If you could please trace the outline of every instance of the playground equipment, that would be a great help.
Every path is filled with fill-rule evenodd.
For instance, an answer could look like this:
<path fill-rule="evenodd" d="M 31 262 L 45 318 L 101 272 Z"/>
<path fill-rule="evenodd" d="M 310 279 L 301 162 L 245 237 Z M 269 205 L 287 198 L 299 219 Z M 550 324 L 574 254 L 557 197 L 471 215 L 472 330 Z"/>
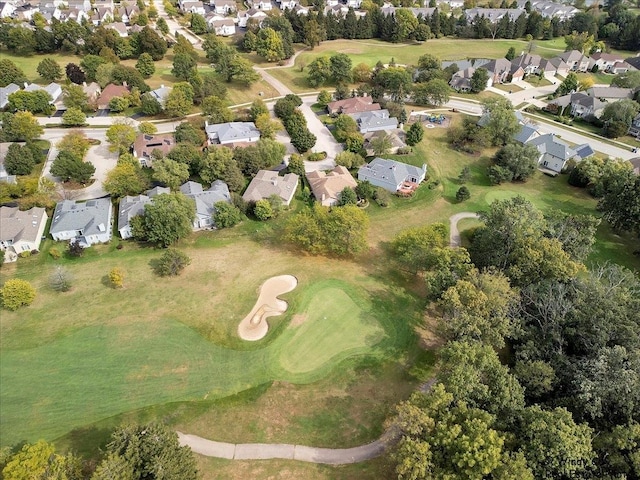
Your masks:
<path fill-rule="evenodd" d="M 445 121 L 446 117 L 444 115 L 440 114 L 441 115 L 431 115 L 427 116 L 426 120 L 430 122 L 430 123 L 434 123 L 441 124 Z"/>

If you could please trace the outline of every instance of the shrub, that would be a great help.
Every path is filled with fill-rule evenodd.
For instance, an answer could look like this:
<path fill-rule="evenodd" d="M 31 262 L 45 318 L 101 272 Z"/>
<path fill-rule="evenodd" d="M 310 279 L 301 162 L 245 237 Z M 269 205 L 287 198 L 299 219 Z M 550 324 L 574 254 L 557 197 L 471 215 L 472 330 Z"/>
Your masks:
<path fill-rule="evenodd" d="M 0 290 L 0 299 L 4 308 L 14 311 L 23 306 L 27 306 L 31 304 L 35 298 L 36 294 L 35 288 L 27 281 L 20 279 L 11 279 L 6 281 L 2 288 Z"/>
<path fill-rule="evenodd" d="M 402 147 L 398 148 L 397 153 L 399 155 L 406 155 L 410 154 L 412 150 L 411 147 L 405 146 L 407 147 Z"/>
<path fill-rule="evenodd" d="M 72 278 L 68 271 L 62 267 L 63 266 L 58 265 L 50 276 L 49 283 L 52 289 L 59 292 L 66 292 L 70 290 L 72 285 Z"/>
<path fill-rule="evenodd" d="M 382 207 L 386 207 L 390 204 L 391 196 L 387 190 L 381 188 L 377 188 L 375 192 L 375 195 L 374 199 L 377 204 Z"/>
<path fill-rule="evenodd" d="M 262 199 L 257 201 L 253 209 L 253 213 L 258 220 L 265 221 L 273 217 L 274 215 L 273 209 L 271 205 L 267 199 Z"/>
<path fill-rule="evenodd" d="M 124 283 L 125 273 L 118 267 L 113 267 L 108 274 L 109 284 L 114 288 L 122 288 Z"/>
<path fill-rule="evenodd" d="M 177 276 L 191 263 L 191 259 L 185 253 L 173 248 L 168 248 L 160 258 L 155 267 L 156 273 L 160 276 Z"/>
<path fill-rule="evenodd" d="M 214 205 L 216 210 L 213 216 L 213 220 L 215 224 L 216 228 L 230 228 L 241 222 L 242 218 L 240 210 L 233 205 L 223 201 L 219 201 Z"/>
<path fill-rule="evenodd" d="M 31 256 L 31 251 L 23 251 L 18 254 L 20 258 L 27 258 Z"/>
<path fill-rule="evenodd" d="M 324 152 L 314 152 L 309 154 L 307 159 L 310 161 L 319 161 L 323 160 L 327 157 L 327 153 L 323 151 Z"/>
<path fill-rule="evenodd" d="M 78 240 L 70 240 L 68 246 L 68 253 L 73 257 L 80 257 L 84 254 L 84 249 L 81 245 Z"/>
<path fill-rule="evenodd" d="M 63 255 L 57 247 L 54 247 L 49 250 L 49 254 L 52 258 L 56 260 L 60 258 Z"/>
<path fill-rule="evenodd" d="M 465 186 L 461 186 L 456 193 L 456 199 L 458 202 L 462 202 L 468 200 L 470 197 L 470 193 L 469 189 Z"/>

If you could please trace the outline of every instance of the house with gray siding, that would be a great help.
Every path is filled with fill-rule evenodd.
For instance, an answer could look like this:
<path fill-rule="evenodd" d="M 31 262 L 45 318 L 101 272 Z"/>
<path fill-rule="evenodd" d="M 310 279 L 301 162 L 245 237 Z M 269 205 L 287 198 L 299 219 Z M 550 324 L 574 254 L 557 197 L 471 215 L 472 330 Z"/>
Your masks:
<path fill-rule="evenodd" d="M 383 130 L 396 129 L 398 126 L 398 120 L 394 117 L 390 117 L 389 111 L 387 109 L 378 110 L 349 114 L 357 122 L 360 133 L 365 133 Z"/>
<path fill-rule="evenodd" d="M 393 193 L 403 190 L 406 183 L 419 184 L 425 179 L 427 170 L 426 163 L 421 168 L 388 159 L 377 157 L 368 164 L 361 166 L 358 171 L 358 181 L 367 181 L 373 185 L 383 188 Z"/>
<path fill-rule="evenodd" d="M 580 157 L 576 151 L 567 144 L 552 134 L 545 134 L 532 139 L 526 144 L 535 146 L 538 150 L 540 155 L 538 161 L 539 167 L 550 170 L 557 173 L 561 173 L 569 160 L 574 159 L 579 162 Z"/>
<path fill-rule="evenodd" d="M 221 145 L 237 143 L 246 143 L 257 142 L 260 138 L 260 132 L 255 126 L 254 122 L 230 122 L 219 124 L 209 124 L 205 121 L 205 131 L 210 144 L 221 144 Z"/>
<path fill-rule="evenodd" d="M 81 203 L 71 200 L 65 200 L 56 204 L 50 229 L 50 234 L 55 241 L 63 241 L 76 240 L 85 248 L 97 243 L 107 243 L 111 240 L 112 208 L 110 196 Z"/>

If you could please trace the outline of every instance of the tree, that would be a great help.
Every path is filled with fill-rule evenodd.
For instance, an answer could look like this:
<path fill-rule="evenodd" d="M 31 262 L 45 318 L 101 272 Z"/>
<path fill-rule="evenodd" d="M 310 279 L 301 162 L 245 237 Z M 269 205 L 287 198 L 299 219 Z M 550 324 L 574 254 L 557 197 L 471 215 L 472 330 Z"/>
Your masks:
<path fill-rule="evenodd" d="M 165 248 L 191 233 L 193 220 L 195 219 L 195 204 L 193 200 L 180 193 L 156 195 L 154 201 L 145 205 L 144 214 L 133 218 L 139 219 L 132 223 L 132 233 L 135 238 L 153 243 Z"/>
<path fill-rule="evenodd" d="M 415 31 L 418 25 L 418 20 L 410 9 L 400 8 L 395 10 L 395 17 L 397 28 L 397 36 L 392 41 L 404 41 L 413 37 Z"/>
<path fill-rule="evenodd" d="M 121 154 L 127 152 L 136 139 L 137 133 L 134 127 L 126 121 L 116 121 L 106 130 L 106 136 L 107 140 L 110 144 L 109 149 L 112 152 L 118 152 Z"/>
<path fill-rule="evenodd" d="M 332 55 L 329 60 L 329 68 L 331 80 L 336 84 L 349 83 L 352 81 L 352 73 L 351 75 L 352 63 L 351 58 L 347 55 L 343 53 L 337 53 L 339 54 Z"/>
<path fill-rule="evenodd" d="M 51 174 L 59 178 L 64 182 L 73 181 L 82 184 L 87 184 L 95 172 L 95 168 L 90 162 L 84 162 L 80 156 L 73 152 L 65 150 L 61 150 L 53 162 L 51 168 Z"/>
<path fill-rule="evenodd" d="M 187 80 L 195 74 L 197 65 L 195 59 L 190 55 L 186 53 L 179 53 L 174 56 L 173 65 L 171 72 L 176 78 L 183 80 Z"/>
<path fill-rule="evenodd" d="M 505 56 L 506 59 L 510 61 L 514 59 L 516 55 L 516 52 L 515 47 L 510 47 L 508 50 L 507 54 Z"/>
<path fill-rule="evenodd" d="M 103 184 L 104 190 L 115 198 L 120 198 L 128 195 L 132 196 L 137 195 L 145 191 L 148 187 L 148 182 L 146 177 L 142 172 L 138 164 L 136 165 L 126 162 L 119 162 L 113 169 L 109 171 Z"/>
<path fill-rule="evenodd" d="M 0 299 L 4 308 L 14 311 L 23 306 L 29 306 L 34 301 L 36 294 L 36 290 L 28 281 L 20 279 L 10 279 L 5 282 L 0 290 Z"/>
<path fill-rule="evenodd" d="M 239 192 L 244 188 L 246 181 L 234 157 L 234 151 L 227 147 L 221 146 L 216 148 L 210 149 L 207 155 L 200 164 L 199 176 L 206 182 L 211 183 L 218 179 L 224 181 L 232 192 Z"/>
<path fill-rule="evenodd" d="M 365 159 L 359 154 L 348 151 L 344 151 L 339 153 L 335 158 L 336 165 L 340 165 L 350 169 L 358 167 L 365 163 Z"/>
<path fill-rule="evenodd" d="M 67 109 L 62 116 L 62 124 L 66 126 L 83 126 L 86 122 L 86 117 L 84 113 L 80 110 L 72 107 Z"/>
<path fill-rule="evenodd" d="M 480 212 L 480 218 L 486 225 L 477 229 L 470 250 L 474 264 L 480 268 L 493 266 L 503 270 L 515 285 L 529 284 L 546 279 L 568 280 L 585 268 L 580 263 L 573 261 L 563 249 L 559 240 L 545 237 L 546 223 L 540 211 L 524 198 L 519 196 L 508 200 L 494 201 L 487 212 Z"/>
<path fill-rule="evenodd" d="M 534 174 L 537 169 L 539 153 L 536 147 L 531 145 L 515 143 L 509 143 L 501 148 L 496 154 L 493 159 L 496 165 L 508 169 L 511 173 L 511 177 L 513 181 L 525 181 Z"/>
<path fill-rule="evenodd" d="M 169 28 L 167 24 L 165 19 L 163 17 L 159 17 L 157 21 L 156 22 L 156 26 L 159 31 L 165 35 L 169 34 Z"/>
<path fill-rule="evenodd" d="M 167 42 L 151 28 L 149 26 L 145 26 L 137 35 L 138 51 L 141 54 L 146 52 L 150 54 L 154 61 L 158 61 L 163 58 L 167 50 Z"/>
<path fill-rule="evenodd" d="M 192 31 L 197 35 L 203 34 L 207 32 L 207 24 L 205 19 L 202 15 L 195 13 L 191 14 L 191 19 L 190 26 Z"/>
<path fill-rule="evenodd" d="M 564 478 L 568 469 L 572 476 L 578 476 L 590 470 L 594 455 L 591 442 L 591 430 L 586 424 L 576 424 L 567 409 L 559 408 L 549 411 L 542 410 L 539 406 L 533 406 L 525 409 L 522 416 L 522 422 L 517 437 L 527 461 L 536 478 Z"/>
<path fill-rule="evenodd" d="M 350 187 L 346 187 L 340 192 L 338 202 L 338 206 L 355 205 L 357 204 L 357 196 L 354 190 Z"/>
<path fill-rule="evenodd" d="M 326 38 L 326 31 L 323 25 L 322 25 L 314 18 L 306 22 L 304 26 L 304 43 L 310 47 L 313 50 L 315 46 L 320 44 L 320 42 Z"/>
<path fill-rule="evenodd" d="M 108 274 L 108 278 L 110 285 L 114 288 L 122 288 L 124 285 L 124 280 L 125 276 L 124 272 L 121 268 L 117 267 L 113 267 Z"/>
<path fill-rule="evenodd" d="M 491 144 L 495 146 L 502 145 L 506 145 L 521 128 L 510 101 L 503 97 L 482 100 L 482 104 L 485 121 L 483 126 L 491 140 Z"/>
<path fill-rule="evenodd" d="M 79 66 L 73 63 L 66 64 L 65 70 L 66 76 L 72 83 L 80 85 L 86 81 L 86 75 Z"/>
<path fill-rule="evenodd" d="M 70 84 L 63 87 L 63 102 L 65 106 L 69 109 L 73 108 L 82 111 L 88 110 L 88 99 L 81 85 Z"/>
<path fill-rule="evenodd" d="M 372 77 L 372 70 L 370 66 L 364 63 L 360 63 L 353 68 L 352 73 L 352 77 L 355 82 L 369 82 Z"/>
<path fill-rule="evenodd" d="M 80 241 L 76 239 L 73 239 L 68 242 L 67 249 L 68 254 L 72 257 L 77 258 L 82 257 L 84 253 L 84 248 L 80 242 Z"/>
<path fill-rule="evenodd" d="M 250 119 L 255 122 L 257 118 L 261 115 L 265 114 L 269 115 L 269 110 L 264 101 L 260 99 L 257 99 L 252 102 L 249 113 Z"/>
<path fill-rule="evenodd" d="M 282 125 L 277 120 L 272 120 L 269 114 L 261 114 L 255 119 L 255 123 L 256 127 L 261 133 L 261 138 L 271 139 L 275 139 L 276 133 L 282 129 Z"/>
<path fill-rule="evenodd" d="M 203 115 L 209 116 L 210 123 L 214 124 L 230 122 L 234 119 L 234 113 L 227 106 L 226 102 L 221 98 L 212 95 L 205 98 L 204 99 L 201 106 L 203 111 Z"/>
<path fill-rule="evenodd" d="M 89 140 L 82 131 L 73 130 L 64 136 L 56 145 L 59 151 L 65 151 L 70 152 L 76 155 L 80 158 L 83 159 L 89 149 L 91 144 Z"/>
<path fill-rule="evenodd" d="M 66 292 L 70 290 L 72 286 L 73 279 L 70 273 L 62 266 L 57 265 L 54 270 L 50 277 L 49 283 L 51 287 L 54 291 L 62 292 Z"/>
<path fill-rule="evenodd" d="M 155 72 L 155 65 L 153 59 L 150 54 L 145 52 L 140 55 L 136 63 L 135 67 L 141 74 L 144 78 L 148 78 L 152 76 Z"/>
<path fill-rule="evenodd" d="M 191 263 L 191 259 L 184 253 L 174 248 L 168 248 L 158 261 L 155 270 L 158 275 L 163 276 L 177 276 Z"/>
<path fill-rule="evenodd" d="M 187 446 L 180 446 L 176 432 L 166 426 L 154 423 L 137 425 L 125 425 L 118 428 L 112 433 L 111 441 L 107 446 L 107 460 L 113 463 L 114 457 L 118 457 L 128 465 L 133 473 L 133 479 L 141 479 L 149 477 L 151 472 L 161 472 L 161 476 L 177 480 L 197 480 L 196 462 L 192 450 Z M 98 468 L 103 467 L 102 463 Z"/>
<path fill-rule="evenodd" d="M 261 28 L 257 34 L 256 47 L 256 53 L 269 62 L 276 62 L 285 59 L 285 53 L 283 41 L 281 35 L 272 28 L 266 27 L 268 28 Z"/>
<path fill-rule="evenodd" d="M 304 158 L 302 155 L 293 153 L 290 157 L 287 169 L 289 173 L 293 173 L 299 176 L 305 176 L 305 171 Z"/>
<path fill-rule="evenodd" d="M 177 190 L 189 177 L 189 165 L 185 163 L 181 163 L 168 158 L 164 158 L 153 162 L 153 180 L 157 181 L 167 186 L 173 190 Z"/>
<path fill-rule="evenodd" d="M 388 67 L 378 72 L 374 77 L 374 84 L 379 86 L 383 89 L 385 93 L 389 94 L 394 102 L 404 102 L 412 87 L 412 77 L 407 69 L 400 67 Z"/>
<path fill-rule="evenodd" d="M 230 228 L 241 222 L 242 218 L 240 210 L 232 204 L 222 201 L 218 201 L 214 206 L 215 209 L 212 220 L 216 228 Z"/>
<path fill-rule="evenodd" d="M 35 478 L 78 480 L 83 479 L 82 470 L 82 464 L 79 458 L 71 454 L 65 456 L 56 453 L 53 445 L 42 440 L 32 444 L 24 444 L 20 451 L 11 456 L 2 471 L 3 477 L 8 480 L 25 480 Z"/>
<path fill-rule="evenodd" d="M 625 73 L 617 74 L 612 81 L 610 85 L 623 88 L 636 88 L 640 87 L 640 71 L 634 70 Z"/>
<path fill-rule="evenodd" d="M 358 126 L 356 122 L 351 116 L 343 114 L 339 114 L 333 125 L 336 139 L 340 142 L 344 142 L 349 135 L 355 133 L 359 132 Z"/>
<path fill-rule="evenodd" d="M 382 135 L 377 136 L 370 141 L 370 145 L 372 149 L 375 156 L 383 156 L 388 154 L 392 146 L 391 137 L 386 133 Z"/>
<path fill-rule="evenodd" d="M 35 49 L 36 45 L 34 32 L 27 28 L 23 27 L 15 27 L 10 30 L 5 43 L 9 51 L 10 51 L 17 55 L 25 57 L 31 55 Z"/>
<path fill-rule="evenodd" d="M 560 210 L 550 209 L 544 213 L 546 224 L 545 235 L 550 238 L 554 238 L 560 241 L 565 252 L 569 254 L 573 260 L 581 262 L 585 260 L 591 252 L 592 248 L 595 243 L 595 237 L 601 220 L 595 216 L 574 214 L 566 213 Z"/>
<path fill-rule="evenodd" d="M 4 165 L 6 170 L 9 175 L 29 175 L 32 171 L 36 163 L 30 149 L 25 146 L 21 146 L 17 143 L 11 143 L 8 147 L 4 161 Z"/>
<path fill-rule="evenodd" d="M 54 59 L 47 57 L 42 60 L 38 65 L 36 71 L 45 81 L 50 82 L 54 82 L 62 77 L 62 70 L 58 63 Z"/>
<path fill-rule="evenodd" d="M 329 57 L 325 56 L 319 56 L 307 66 L 307 72 L 308 70 L 307 81 L 311 87 L 317 87 L 325 84 L 331 79 L 331 69 Z"/>
<path fill-rule="evenodd" d="M 9 59 L 0 59 L 0 87 L 4 87 L 12 83 L 20 85 L 27 81 L 26 77 L 23 71 L 18 67 Z"/>
<path fill-rule="evenodd" d="M 51 103 L 51 97 L 49 93 L 44 90 L 39 90 L 31 92 L 24 90 L 19 90 L 9 95 L 8 98 L 9 102 L 7 107 L 9 111 L 28 111 L 32 113 L 43 113 L 48 115 L 55 111 L 55 107 Z"/>
<path fill-rule="evenodd" d="M 483 91 L 487 88 L 489 77 L 488 71 L 484 68 L 478 68 L 473 73 L 470 81 L 471 89 L 472 93 L 478 93 Z"/>
<path fill-rule="evenodd" d="M 189 143 L 196 146 L 202 146 L 206 140 L 206 136 L 202 129 L 190 122 L 184 122 L 176 127 L 174 135 L 176 143 Z"/>
<path fill-rule="evenodd" d="M 611 138 L 615 138 L 626 134 L 633 120 L 640 110 L 640 104 L 630 99 L 625 99 L 610 103 L 607 103 L 600 118 L 604 124 L 604 133 Z"/>
<path fill-rule="evenodd" d="M 456 193 L 456 200 L 459 202 L 463 202 L 469 199 L 470 197 L 470 193 L 469 189 L 465 186 L 461 186 Z"/>
<path fill-rule="evenodd" d="M 454 395 L 446 391 L 442 384 L 436 384 L 429 393 L 414 393 L 409 400 L 398 406 L 395 422 L 401 433 L 400 441 L 394 456 L 398 478 L 405 479 L 417 479 L 428 478 L 439 479 L 460 478 L 471 479 L 494 478 L 491 474 L 501 467 L 504 461 L 504 437 L 492 427 L 495 420 L 493 416 L 479 409 L 469 407 L 463 402 L 454 402 Z"/>
<path fill-rule="evenodd" d="M 163 108 L 159 101 L 149 93 L 145 93 L 141 98 L 141 109 L 143 114 L 151 116 L 160 114 L 163 110 Z"/>
<path fill-rule="evenodd" d="M 39 125 L 37 120 L 31 112 L 21 111 L 12 114 L 5 114 L 3 121 L 3 127 L 0 133 L 4 141 L 15 142 L 25 141 L 26 142 L 31 142 L 38 138 L 44 131 L 43 127 Z"/>
<path fill-rule="evenodd" d="M 138 132 L 142 134 L 151 135 L 157 133 L 157 128 L 154 123 L 148 122 L 140 122 L 138 126 Z"/>
<path fill-rule="evenodd" d="M 598 209 L 603 212 L 604 217 L 617 231 L 630 231 L 640 235 L 640 177 L 629 174 L 620 181 L 613 184 L 605 194 L 598 204 Z"/>
<path fill-rule="evenodd" d="M 570 93 L 578 91 L 578 78 L 576 74 L 572 72 L 570 72 L 561 83 L 555 92 L 555 96 L 561 96 L 566 95 Z"/>
<path fill-rule="evenodd" d="M 459 183 L 463 184 L 467 183 L 471 178 L 471 172 L 469 166 L 465 166 L 462 170 L 458 177 Z"/>
<path fill-rule="evenodd" d="M 193 105 L 193 96 L 194 94 L 193 89 L 189 83 L 182 82 L 175 84 L 172 90 L 167 97 L 164 109 L 167 114 L 172 117 L 182 117 L 189 113 Z"/>
<path fill-rule="evenodd" d="M 436 78 L 424 83 L 419 83 L 414 86 L 412 92 L 412 97 L 415 103 L 419 105 L 428 105 L 441 106 L 448 102 L 450 97 L 450 88 L 448 82 L 440 78 Z"/>
<path fill-rule="evenodd" d="M 107 59 L 100 56 L 90 54 L 83 57 L 80 63 L 80 67 L 84 72 L 88 81 L 96 81 L 97 73 L 99 67 L 109 63 Z"/>
<path fill-rule="evenodd" d="M 413 146 L 421 142 L 424 136 L 424 128 L 420 122 L 414 122 L 410 127 L 406 135 L 406 141 L 407 145 Z"/>

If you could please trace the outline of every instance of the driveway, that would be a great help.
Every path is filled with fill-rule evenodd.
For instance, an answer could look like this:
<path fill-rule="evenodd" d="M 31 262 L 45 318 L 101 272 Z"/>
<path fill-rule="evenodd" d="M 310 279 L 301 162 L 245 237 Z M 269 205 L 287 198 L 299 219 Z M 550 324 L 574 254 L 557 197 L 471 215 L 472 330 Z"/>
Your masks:
<path fill-rule="evenodd" d="M 312 149 L 313 152 L 327 152 L 327 158 L 332 160 L 335 159 L 336 155 L 344 150 L 342 144 L 336 141 L 332 134 L 313 111 L 310 106 L 316 103 L 316 97 L 308 97 L 303 100 L 303 104 L 299 108 L 305 116 L 309 130 L 316 135 L 317 139 L 316 145 Z"/>
<path fill-rule="evenodd" d="M 458 227 L 458 222 L 463 219 L 470 218 L 479 218 L 478 213 L 466 212 L 460 212 L 462 213 L 455 214 L 450 217 L 450 247 L 457 247 L 461 246 L 461 236 Z"/>

